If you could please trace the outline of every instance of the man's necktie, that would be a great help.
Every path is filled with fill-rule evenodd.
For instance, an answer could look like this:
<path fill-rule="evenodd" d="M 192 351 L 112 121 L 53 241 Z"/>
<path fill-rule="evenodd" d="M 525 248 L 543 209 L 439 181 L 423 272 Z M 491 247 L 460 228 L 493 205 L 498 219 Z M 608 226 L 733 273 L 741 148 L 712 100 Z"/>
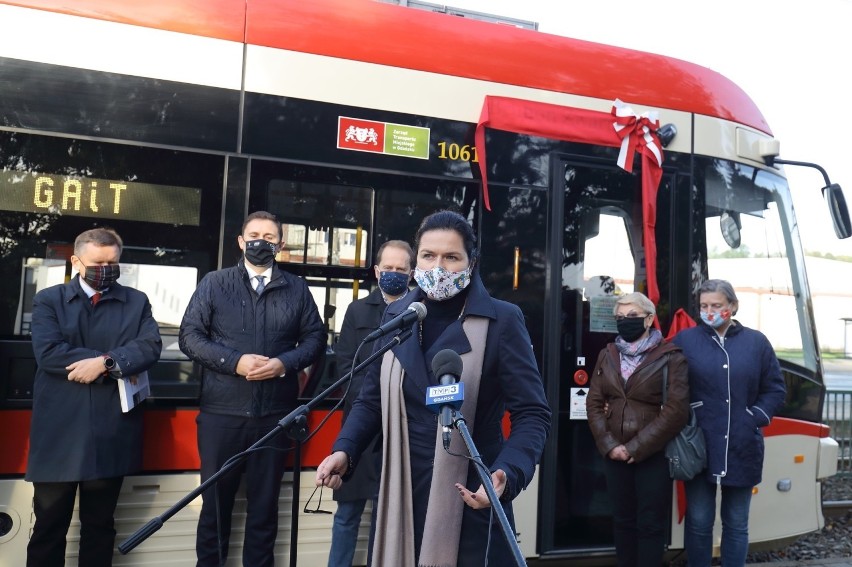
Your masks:
<path fill-rule="evenodd" d="M 98 291 L 93 294 L 90 299 L 91 299 L 91 303 L 93 306 L 97 305 L 101 298 L 102 294 L 103 293 Z"/>
<path fill-rule="evenodd" d="M 265 276 L 261 275 L 259 275 L 254 277 L 257 281 L 257 285 L 255 289 L 258 295 L 262 293 L 265 287 L 265 283 L 264 282 Z"/>

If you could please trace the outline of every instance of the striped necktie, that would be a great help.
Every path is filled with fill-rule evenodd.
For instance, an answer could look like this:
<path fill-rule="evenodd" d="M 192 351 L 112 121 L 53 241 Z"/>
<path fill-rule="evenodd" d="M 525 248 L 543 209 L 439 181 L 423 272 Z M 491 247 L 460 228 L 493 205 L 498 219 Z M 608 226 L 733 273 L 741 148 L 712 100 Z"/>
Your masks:
<path fill-rule="evenodd" d="M 103 292 L 97 291 L 90 298 L 92 306 L 96 306 L 100 300 Z"/>
<path fill-rule="evenodd" d="M 257 281 L 257 285 L 255 289 L 256 293 L 259 295 L 262 293 L 265 288 L 265 284 L 264 282 L 265 276 L 261 275 L 259 275 L 254 277 Z"/>

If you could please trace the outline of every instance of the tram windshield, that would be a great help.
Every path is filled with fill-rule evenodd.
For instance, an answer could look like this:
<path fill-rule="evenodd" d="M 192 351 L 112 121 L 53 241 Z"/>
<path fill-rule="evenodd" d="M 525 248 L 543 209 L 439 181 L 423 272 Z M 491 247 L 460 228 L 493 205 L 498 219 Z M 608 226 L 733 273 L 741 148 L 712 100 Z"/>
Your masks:
<path fill-rule="evenodd" d="M 708 277 L 729 280 L 734 285 L 739 301 L 739 310 L 735 318 L 745 325 L 759 330 L 767 336 L 779 357 L 812 370 L 816 370 L 817 359 L 806 305 L 802 305 L 801 298 L 806 297 L 801 249 L 790 203 L 786 180 L 763 170 L 724 160 L 712 160 L 705 169 L 705 227 Z"/>

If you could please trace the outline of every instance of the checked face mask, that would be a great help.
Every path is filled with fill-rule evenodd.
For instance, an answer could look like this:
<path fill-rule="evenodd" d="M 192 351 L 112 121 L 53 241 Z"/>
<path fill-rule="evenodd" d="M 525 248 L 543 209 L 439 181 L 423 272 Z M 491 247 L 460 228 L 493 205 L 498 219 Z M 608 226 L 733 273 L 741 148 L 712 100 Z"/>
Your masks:
<path fill-rule="evenodd" d="M 85 273 L 81 275 L 82 279 L 95 290 L 102 291 L 108 288 L 120 278 L 120 264 L 108 264 L 106 265 L 85 266 Z"/>

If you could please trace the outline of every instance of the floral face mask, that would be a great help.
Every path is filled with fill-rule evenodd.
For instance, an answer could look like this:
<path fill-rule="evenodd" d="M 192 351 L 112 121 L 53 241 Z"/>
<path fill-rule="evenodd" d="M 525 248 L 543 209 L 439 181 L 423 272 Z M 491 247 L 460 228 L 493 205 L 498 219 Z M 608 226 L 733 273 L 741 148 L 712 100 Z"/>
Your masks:
<path fill-rule="evenodd" d="M 713 312 L 701 311 L 700 316 L 703 322 L 713 328 L 717 329 L 730 319 L 732 314 L 730 309 L 724 309 L 718 312 Z"/>
<path fill-rule="evenodd" d="M 429 270 L 415 269 L 415 280 L 420 288 L 426 294 L 429 299 L 440 301 L 446 300 L 455 296 L 468 286 L 470 282 L 471 268 L 469 267 L 462 271 L 458 272 L 452 272 L 438 266 Z"/>

